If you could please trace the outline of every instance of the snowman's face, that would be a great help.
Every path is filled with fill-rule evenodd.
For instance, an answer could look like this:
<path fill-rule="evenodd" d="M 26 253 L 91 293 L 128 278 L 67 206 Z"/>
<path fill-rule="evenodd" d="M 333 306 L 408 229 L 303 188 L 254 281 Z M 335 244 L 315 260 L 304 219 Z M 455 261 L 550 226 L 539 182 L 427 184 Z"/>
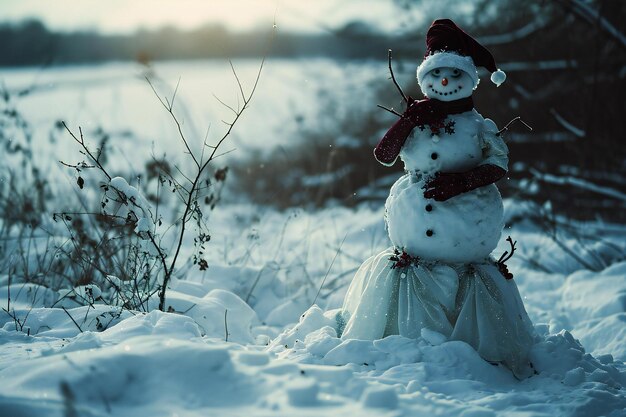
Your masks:
<path fill-rule="evenodd" d="M 471 78 L 467 73 L 456 68 L 446 67 L 440 67 L 429 71 L 424 77 L 421 85 L 423 92 L 428 98 L 443 101 L 451 101 L 472 96 L 473 87 L 473 82 Z"/>

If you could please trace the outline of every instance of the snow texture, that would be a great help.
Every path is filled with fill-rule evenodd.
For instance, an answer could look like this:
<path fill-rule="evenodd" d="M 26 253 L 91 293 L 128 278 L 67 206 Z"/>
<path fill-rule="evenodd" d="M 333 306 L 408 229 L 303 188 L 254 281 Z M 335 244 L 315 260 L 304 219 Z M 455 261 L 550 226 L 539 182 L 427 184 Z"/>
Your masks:
<path fill-rule="evenodd" d="M 529 269 L 514 256 L 512 266 L 536 330 L 530 355 L 538 374 L 519 382 L 506 367 L 489 364 L 467 343 L 448 340 L 442 333 L 426 329 L 412 339 L 396 335 L 372 341 L 339 339 L 337 309 L 344 293 L 322 300 L 326 311 L 316 306 L 308 308 L 306 294 L 287 290 L 280 274 L 266 267 L 254 295 L 260 310 L 255 312 L 242 301 L 261 268 L 214 264 L 203 274 L 190 273 L 189 280 L 174 280 L 167 301 L 175 312 L 132 312 L 104 305 L 59 308 L 59 293 L 31 284 L 11 284 L 11 308 L 19 319 L 25 318 L 30 332 L 16 330 L 14 320 L 3 312 L 0 320 L 0 415 L 9 417 L 123 416 L 199 416 L 214 415 L 243 416 L 395 415 L 480 416 L 622 416 L 626 403 L 626 373 L 623 329 L 625 313 L 620 301 L 626 291 L 626 262 L 616 263 L 599 273 L 581 270 L 547 273 Z M 380 210 L 372 211 L 364 207 L 358 210 L 330 209 L 292 219 L 283 239 L 295 243 L 309 222 L 315 224 L 325 243 L 329 234 L 353 230 L 343 243 L 347 253 L 372 253 L 388 242 L 381 240 L 371 248 L 372 236 L 384 236 Z M 287 214 L 263 213 L 259 233 L 272 239 L 263 241 L 266 253 L 279 239 L 269 232 L 284 224 Z M 320 283 L 335 251 L 316 249 L 316 234 L 309 234 L 311 253 L 317 253 L 314 264 L 324 264 L 314 275 Z M 533 229 L 518 228 L 512 231 L 524 245 L 522 254 L 533 254 L 533 245 L 545 245 Z M 277 308 L 290 302 L 303 307 L 297 315 L 284 318 L 260 301 L 267 296 Z M 235 208 L 222 217 L 223 231 L 232 234 L 243 213 Z M 327 284 L 357 263 L 341 257 Z M 7 306 L 6 277 L 0 277 L 0 305 Z M 271 326 L 257 319 L 273 315 L 280 324 Z M 229 339 L 225 342 L 224 314 L 227 309 Z M 557 261 L 567 259 L 555 249 L 550 252 Z M 302 248 L 294 253 L 295 259 L 303 259 Z M 344 275 L 344 286 L 352 274 Z"/>
<path fill-rule="evenodd" d="M 133 219 L 135 224 L 135 233 L 144 239 L 148 239 L 146 233 L 154 231 L 154 222 L 152 219 L 150 203 L 143 197 L 137 188 L 130 186 L 124 178 L 120 177 L 115 177 L 110 180 L 109 185 L 116 190 L 119 195 L 123 196 L 124 200 L 123 206 L 124 208 L 118 215 L 126 218 Z"/>
<path fill-rule="evenodd" d="M 426 329 L 415 338 L 394 336 L 372 341 L 339 339 L 336 307 L 340 307 L 352 275 L 362 261 L 390 246 L 382 219 L 384 210 L 360 206 L 355 210 L 336 207 L 311 213 L 298 210 L 276 212 L 265 208 L 231 204 L 213 213 L 213 236 L 208 271 L 189 270 L 184 280 L 173 278 L 167 301 L 174 311 L 143 313 L 100 304 L 82 305 L 89 292 L 86 286 L 62 293 L 34 284 L 19 283 L 0 271 L 0 305 L 16 317 L 0 311 L 0 417 L 181 416 L 450 416 L 622 417 L 626 408 L 626 347 L 624 295 L 626 291 L 625 232 L 622 226 L 594 223 L 585 225 L 587 231 L 611 240 L 611 247 L 601 242 L 588 249 L 566 240 L 584 261 L 602 272 L 592 272 L 535 228 L 524 223 L 506 231 L 519 241 L 519 254 L 509 262 L 537 335 L 530 353 L 539 374 L 518 382 L 505 367 L 488 364 L 467 343 L 447 340 L 443 334 Z M 3 72 L 7 87 L 16 91 L 27 88 L 37 79 L 36 93 L 20 98 L 20 107 L 34 118 L 35 137 L 47 137 L 48 127 L 72 114 L 73 123 L 88 121 L 90 127 L 115 126 L 117 138 L 141 125 L 143 134 L 116 142 L 109 161 L 113 173 L 127 170 L 127 156 L 156 142 L 154 154 L 179 154 L 178 132 L 163 116 L 162 111 L 135 64 L 113 63 L 95 66 L 36 68 Z M 255 98 L 258 103 L 272 102 L 271 106 L 257 106 L 241 123 L 232 144 L 240 149 L 252 146 L 269 151 L 276 145 L 289 143 L 302 127 L 276 114 L 293 114 L 294 103 L 317 103 L 320 84 L 308 80 L 324 80 L 330 88 L 345 86 L 336 119 L 351 111 L 366 112 L 372 102 L 367 84 L 380 80 L 380 65 L 309 59 L 304 67 L 300 61 L 272 61 Z M 202 138 L 205 122 L 227 118 L 229 110 L 206 97 L 213 93 L 223 98 L 237 89 L 226 62 L 155 62 L 155 71 L 173 87 L 183 72 L 185 81 L 176 101 L 190 104 L 183 129 Z M 43 140 L 33 149 L 35 163 L 55 175 L 59 160 L 74 160 L 66 146 Z M 505 219 L 521 218 L 537 211 L 537 206 L 505 199 Z M 318 123 L 315 106 L 302 106 L 303 118 Z M 237 62 L 244 73 L 256 73 L 257 61 Z M 323 308 L 310 307 L 325 274 L 329 274 L 317 301 Z M 496 253 L 509 249 L 506 242 L 500 241 Z M 132 161 L 132 165 L 142 166 L 146 161 Z M 531 260 L 546 270 L 533 268 Z M 183 255 L 193 251 L 183 246 Z"/>

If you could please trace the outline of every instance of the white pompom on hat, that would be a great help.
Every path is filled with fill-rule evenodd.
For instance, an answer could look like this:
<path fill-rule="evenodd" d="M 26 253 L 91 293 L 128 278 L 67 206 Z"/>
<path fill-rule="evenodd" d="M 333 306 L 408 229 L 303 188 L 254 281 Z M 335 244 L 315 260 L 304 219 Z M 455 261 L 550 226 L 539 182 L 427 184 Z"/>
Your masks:
<path fill-rule="evenodd" d="M 490 51 L 461 29 L 451 19 L 438 19 L 433 22 L 426 35 L 426 52 L 423 61 L 417 69 L 417 75 L 418 83 L 421 87 L 424 76 L 430 71 L 436 68 L 447 67 L 456 68 L 465 72 L 471 77 L 474 83 L 473 88 L 476 88 L 479 82 L 477 67 L 485 67 L 491 74 L 490 80 L 499 87 L 506 79 L 506 74 L 496 67 L 495 59 Z"/>

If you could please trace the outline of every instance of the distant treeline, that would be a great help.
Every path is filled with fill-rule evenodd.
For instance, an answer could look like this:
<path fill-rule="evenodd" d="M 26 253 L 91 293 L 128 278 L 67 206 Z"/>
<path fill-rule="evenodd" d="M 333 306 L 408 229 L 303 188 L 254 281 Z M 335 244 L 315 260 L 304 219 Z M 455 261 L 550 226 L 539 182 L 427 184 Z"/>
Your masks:
<path fill-rule="evenodd" d="M 624 95 L 626 88 L 626 1 L 584 0 L 475 0 L 475 14 L 457 22 L 492 52 L 499 67 L 508 74 L 506 82 L 497 89 L 486 73 L 473 98 L 477 109 L 501 127 L 518 115 L 533 128 L 532 133 L 518 123 L 503 134 L 510 148 L 510 183 L 518 182 L 519 186 L 514 192 L 507 190 L 504 194 L 531 198 L 542 203 L 549 200 L 555 211 L 579 218 L 605 217 L 625 223 L 624 196 L 626 192 L 626 124 L 624 120 Z M 251 194 L 276 196 L 276 189 L 285 190 L 286 206 L 316 202 L 321 205 L 330 198 L 344 202 L 373 198 L 387 198 L 389 184 L 383 179 L 391 170 L 372 161 L 371 149 L 394 121 L 394 117 L 380 113 L 349 113 L 340 119 L 335 117 L 335 107 L 331 101 L 313 121 L 311 132 L 303 130 L 302 151 L 286 149 L 290 164 L 275 164 L 276 153 L 270 153 L 266 160 L 260 157 L 248 166 L 263 167 L 264 176 L 253 169 L 243 171 Z M 414 77 L 418 60 L 409 60 L 423 53 L 424 35 L 418 33 L 425 27 L 406 27 L 406 36 L 389 44 L 394 53 L 396 74 L 407 94 L 417 98 L 421 95 Z M 382 79 L 372 84 L 377 97 L 372 103 L 404 110 L 404 104 L 390 81 Z M 427 11 L 425 0 L 400 0 L 403 6 L 414 10 Z M 356 191 L 372 184 L 381 184 L 379 193 L 355 196 Z M 336 127 L 317 120 L 337 120 Z M 369 51 L 380 54 L 380 46 L 375 46 Z M 378 65 L 384 65 L 384 57 L 378 56 Z M 339 137 L 353 140 L 336 141 Z M 502 181 L 501 188 L 509 181 Z"/>
<path fill-rule="evenodd" d="M 41 22 L 34 19 L 17 23 L 0 23 L 0 66 L 27 66 L 53 64 L 93 63 L 117 60 L 133 60 L 143 62 L 155 60 L 215 58 L 236 57 L 257 57 L 267 53 L 270 32 L 260 30 L 234 34 L 220 25 L 207 25 L 186 32 L 170 26 L 155 30 L 143 30 L 127 35 L 106 35 L 91 31 L 64 33 L 51 31 Z M 392 45 L 396 48 L 407 40 L 394 39 L 373 31 L 365 23 L 353 22 L 334 32 L 330 31 L 323 34 L 305 34 L 278 32 L 273 39 L 269 55 L 281 57 L 304 57 L 359 58 L 380 57 L 380 53 Z"/>

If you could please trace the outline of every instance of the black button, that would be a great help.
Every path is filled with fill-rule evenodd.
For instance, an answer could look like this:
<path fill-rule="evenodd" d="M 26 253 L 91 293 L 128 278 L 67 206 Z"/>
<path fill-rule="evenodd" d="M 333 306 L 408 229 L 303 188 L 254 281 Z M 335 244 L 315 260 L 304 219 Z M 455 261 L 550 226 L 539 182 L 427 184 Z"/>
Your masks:
<path fill-rule="evenodd" d="M 433 208 L 431 204 L 429 204 L 425 206 L 425 210 L 429 212 L 433 210 Z"/>
<path fill-rule="evenodd" d="M 432 159 L 435 160 L 438 158 L 438 154 L 436 153 L 432 153 L 431 156 Z"/>
<path fill-rule="evenodd" d="M 429 237 L 431 237 L 434 233 L 433 231 L 429 229 L 429 230 L 426 231 L 426 235 Z"/>

